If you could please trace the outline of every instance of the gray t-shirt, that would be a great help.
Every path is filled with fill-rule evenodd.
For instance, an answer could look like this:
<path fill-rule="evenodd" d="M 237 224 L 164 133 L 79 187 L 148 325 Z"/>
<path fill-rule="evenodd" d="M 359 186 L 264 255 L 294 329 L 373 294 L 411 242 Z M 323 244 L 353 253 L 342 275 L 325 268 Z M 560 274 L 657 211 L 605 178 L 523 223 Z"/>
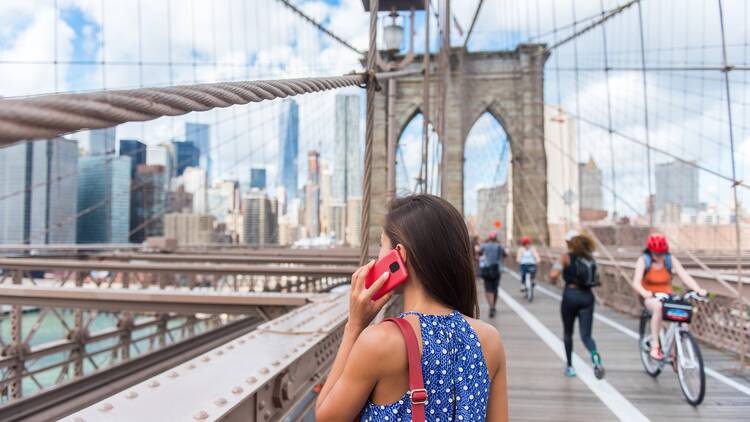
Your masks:
<path fill-rule="evenodd" d="M 483 266 L 487 266 L 500 264 L 503 258 L 506 254 L 504 249 L 499 243 L 495 242 L 487 242 L 480 245 L 480 250 L 482 253 L 483 262 Z"/>

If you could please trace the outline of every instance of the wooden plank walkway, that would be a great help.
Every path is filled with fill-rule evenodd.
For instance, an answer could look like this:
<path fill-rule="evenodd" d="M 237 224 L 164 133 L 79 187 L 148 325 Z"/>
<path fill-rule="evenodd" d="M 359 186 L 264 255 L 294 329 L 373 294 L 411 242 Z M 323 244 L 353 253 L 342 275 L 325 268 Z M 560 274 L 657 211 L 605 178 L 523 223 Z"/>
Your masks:
<path fill-rule="evenodd" d="M 618 420 L 616 414 L 592 390 L 580 377 L 568 378 L 563 375 L 564 364 L 557 351 L 550 347 L 519 313 L 502 300 L 498 299 L 498 314 L 491 320 L 487 317 L 488 311 L 483 295 L 480 297 L 483 319 L 491 322 L 500 330 L 506 350 L 508 364 L 510 415 L 511 421 L 603 421 Z M 707 376 L 706 398 L 698 408 L 691 407 L 684 399 L 675 373 L 667 368 L 656 380 L 643 371 L 637 351 L 637 342 L 629 335 L 596 319 L 593 335 L 604 361 L 607 372 L 605 379 L 622 397 L 608 402 L 634 407 L 651 421 L 750 421 L 750 396 L 713 377 Z M 559 310 L 559 290 L 543 282 L 532 303 L 528 303 L 520 294 L 518 281 L 512 274 L 504 273 L 501 285 L 511 301 L 515 301 L 559 339 L 562 332 Z M 750 387 L 748 371 L 742 376 L 737 374 L 738 361 L 731 356 L 702 344 L 701 348 L 707 366 L 745 386 Z M 598 306 L 597 313 L 619 324 L 624 328 L 637 332 L 637 320 Z M 588 353 L 577 336 L 573 351 L 589 365 Z M 599 388 L 596 380 L 589 384 L 594 388 Z M 579 335 L 577 325 L 575 335 Z"/>

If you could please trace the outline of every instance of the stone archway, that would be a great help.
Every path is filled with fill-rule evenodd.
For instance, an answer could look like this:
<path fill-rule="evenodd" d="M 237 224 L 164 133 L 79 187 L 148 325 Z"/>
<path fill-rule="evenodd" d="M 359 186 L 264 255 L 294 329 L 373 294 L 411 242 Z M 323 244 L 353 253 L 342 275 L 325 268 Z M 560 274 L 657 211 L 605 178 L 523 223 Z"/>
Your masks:
<path fill-rule="evenodd" d="M 464 147 L 468 133 L 476 119 L 486 111 L 495 117 L 507 133 L 512 153 L 514 237 L 529 236 L 541 243 L 548 244 L 546 156 L 544 148 L 543 70 L 548 55 L 541 44 L 522 44 L 512 51 L 467 53 L 461 49 L 453 49 L 451 56 L 451 70 L 446 98 L 446 132 L 442 150 L 442 196 L 463 212 L 463 181 Z M 370 239 L 378 239 L 385 212 L 387 159 L 387 94 L 382 90 L 375 98 L 375 132 L 373 160 Z M 414 115 L 422 109 L 422 76 L 400 78 L 397 83 L 395 105 L 396 122 L 399 135 Z M 435 107 L 430 106 L 429 119 L 435 121 Z M 417 58 L 411 66 L 417 68 L 422 59 Z"/>

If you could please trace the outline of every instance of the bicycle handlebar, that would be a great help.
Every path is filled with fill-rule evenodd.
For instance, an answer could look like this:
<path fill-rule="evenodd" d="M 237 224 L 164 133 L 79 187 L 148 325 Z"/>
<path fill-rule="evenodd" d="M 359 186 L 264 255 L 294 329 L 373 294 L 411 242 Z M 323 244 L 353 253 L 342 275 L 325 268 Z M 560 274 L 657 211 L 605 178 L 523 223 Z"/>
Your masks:
<path fill-rule="evenodd" d="M 706 296 L 702 296 L 695 291 L 691 290 L 680 297 L 679 295 L 672 295 L 660 292 L 657 292 L 653 294 L 655 298 L 663 302 L 672 299 L 672 298 L 688 300 L 694 300 L 704 302 L 708 301 L 708 298 Z"/>

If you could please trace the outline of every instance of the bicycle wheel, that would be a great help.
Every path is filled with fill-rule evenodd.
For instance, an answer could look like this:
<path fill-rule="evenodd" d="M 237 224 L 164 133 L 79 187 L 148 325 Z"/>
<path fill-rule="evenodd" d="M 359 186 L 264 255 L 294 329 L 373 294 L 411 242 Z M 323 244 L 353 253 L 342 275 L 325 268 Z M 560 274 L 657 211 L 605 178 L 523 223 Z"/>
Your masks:
<path fill-rule="evenodd" d="M 639 353 L 642 364 L 646 372 L 652 377 L 656 377 L 661 373 L 661 368 L 658 362 L 651 358 L 650 351 L 650 346 L 651 336 L 646 333 L 649 331 L 650 314 L 644 312 L 641 316 L 639 327 Z"/>
<path fill-rule="evenodd" d="M 528 274 L 527 272 L 525 280 L 526 292 L 526 297 L 528 302 L 532 302 L 534 293 L 533 292 L 533 284 L 531 280 L 531 276 L 529 272 Z"/>
<path fill-rule="evenodd" d="M 705 375 L 702 355 L 699 346 L 689 331 L 681 331 L 679 334 L 681 347 L 677 349 L 676 360 L 677 358 L 677 369 L 679 382 L 684 396 L 691 405 L 696 406 L 702 402 L 705 394 Z"/>

